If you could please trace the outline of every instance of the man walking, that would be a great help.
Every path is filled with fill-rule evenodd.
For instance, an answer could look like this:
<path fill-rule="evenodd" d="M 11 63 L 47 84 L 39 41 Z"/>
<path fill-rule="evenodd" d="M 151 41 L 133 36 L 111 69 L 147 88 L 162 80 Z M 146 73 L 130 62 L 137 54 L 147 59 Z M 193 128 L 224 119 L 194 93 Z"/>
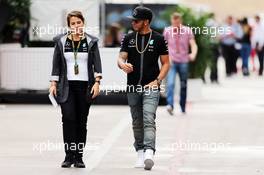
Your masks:
<path fill-rule="evenodd" d="M 135 167 L 139 168 L 143 167 L 147 170 L 151 170 L 154 164 L 153 156 L 156 150 L 155 148 L 156 134 L 156 125 L 155 120 L 157 106 L 158 108 L 161 86 L 161 81 L 165 78 L 170 66 L 168 54 L 167 44 L 163 36 L 151 29 L 150 26 L 153 14 L 151 10 L 145 7 L 139 6 L 134 9 L 133 16 L 128 17 L 132 20 L 132 25 L 134 32 L 126 35 L 122 40 L 120 54 L 118 60 L 118 65 L 127 75 L 127 92 L 128 104 L 129 104 L 132 117 L 132 125 L 135 139 L 134 146 L 138 154 L 138 158 Z M 159 57 L 162 66 L 159 69 Z"/>
<path fill-rule="evenodd" d="M 181 14 L 176 12 L 171 15 L 171 23 L 172 25 L 164 30 L 164 36 L 168 43 L 169 54 L 171 62 L 171 66 L 168 74 L 167 81 L 167 110 L 171 116 L 173 115 L 174 105 L 174 95 L 175 81 L 176 73 L 179 72 L 180 82 L 180 106 L 183 113 L 186 112 L 185 108 L 186 104 L 187 92 L 188 67 L 188 61 L 194 61 L 198 50 L 196 42 L 193 34 L 191 28 L 183 25 L 182 24 Z M 191 49 L 191 53 L 189 53 L 189 46 Z"/>
<path fill-rule="evenodd" d="M 226 24 L 223 25 L 224 32 L 220 37 L 222 52 L 222 54 L 225 60 L 226 68 L 226 73 L 227 77 L 231 77 L 232 75 L 237 73 L 237 67 L 236 65 L 237 61 L 238 56 L 239 58 L 239 53 L 238 49 L 240 49 L 241 48 L 237 47 L 237 41 L 241 39 L 243 35 L 243 31 L 240 25 L 234 21 L 233 17 L 232 16 L 228 16 L 226 20 Z"/>
<path fill-rule="evenodd" d="M 259 60 L 259 76 L 262 76 L 263 72 L 264 54 L 264 26 L 261 21 L 260 16 L 255 16 L 255 23 L 253 27 L 252 36 L 252 48 L 256 50 Z"/>

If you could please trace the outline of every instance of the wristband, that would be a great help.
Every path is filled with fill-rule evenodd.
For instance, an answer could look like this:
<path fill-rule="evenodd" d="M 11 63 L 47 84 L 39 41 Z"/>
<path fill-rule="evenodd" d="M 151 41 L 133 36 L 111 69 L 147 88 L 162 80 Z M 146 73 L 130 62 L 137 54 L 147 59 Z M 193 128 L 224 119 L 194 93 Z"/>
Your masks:
<path fill-rule="evenodd" d="M 95 83 L 98 83 L 100 86 L 100 80 L 96 80 Z"/>

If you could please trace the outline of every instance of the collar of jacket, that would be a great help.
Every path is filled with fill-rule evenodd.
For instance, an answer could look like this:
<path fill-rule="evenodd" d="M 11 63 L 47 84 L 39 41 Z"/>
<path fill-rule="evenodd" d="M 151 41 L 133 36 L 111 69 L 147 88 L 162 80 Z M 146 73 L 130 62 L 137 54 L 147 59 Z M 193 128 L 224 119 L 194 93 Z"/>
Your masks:
<path fill-rule="evenodd" d="M 94 44 L 98 42 L 99 39 L 96 37 L 86 33 L 84 33 L 86 39 L 88 44 L 88 52 Z M 67 36 L 70 34 L 68 33 L 62 33 L 64 34 L 60 34 L 54 37 L 53 40 L 55 43 L 61 41 L 62 47 L 61 49 L 64 50 L 64 43 L 66 42 Z"/>

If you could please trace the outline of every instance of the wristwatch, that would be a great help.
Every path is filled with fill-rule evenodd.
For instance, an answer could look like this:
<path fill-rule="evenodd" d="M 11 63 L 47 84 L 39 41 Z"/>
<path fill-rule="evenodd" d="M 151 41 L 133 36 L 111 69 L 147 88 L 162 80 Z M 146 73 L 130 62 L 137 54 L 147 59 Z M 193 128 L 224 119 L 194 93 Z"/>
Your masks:
<path fill-rule="evenodd" d="M 158 78 L 156 78 L 158 85 L 160 86 L 162 82 L 163 81 Z"/>

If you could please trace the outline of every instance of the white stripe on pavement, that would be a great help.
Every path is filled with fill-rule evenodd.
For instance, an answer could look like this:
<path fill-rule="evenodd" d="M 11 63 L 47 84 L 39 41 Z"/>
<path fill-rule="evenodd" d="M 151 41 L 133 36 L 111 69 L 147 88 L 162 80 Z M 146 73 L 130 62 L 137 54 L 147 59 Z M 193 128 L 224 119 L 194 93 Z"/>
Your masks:
<path fill-rule="evenodd" d="M 126 117 L 125 117 L 121 120 L 119 122 L 104 140 L 100 146 L 98 150 L 97 150 L 85 161 L 88 166 L 87 165 L 87 169 L 89 172 L 91 171 L 96 167 L 97 167 L 105 155 L 111 148 L 112 146 L 118 138 L 119 138 L 123 131 L 124 130 L 127 128 L 130 122 L 131 118 L 132 117 L 128 116 Z"/>

